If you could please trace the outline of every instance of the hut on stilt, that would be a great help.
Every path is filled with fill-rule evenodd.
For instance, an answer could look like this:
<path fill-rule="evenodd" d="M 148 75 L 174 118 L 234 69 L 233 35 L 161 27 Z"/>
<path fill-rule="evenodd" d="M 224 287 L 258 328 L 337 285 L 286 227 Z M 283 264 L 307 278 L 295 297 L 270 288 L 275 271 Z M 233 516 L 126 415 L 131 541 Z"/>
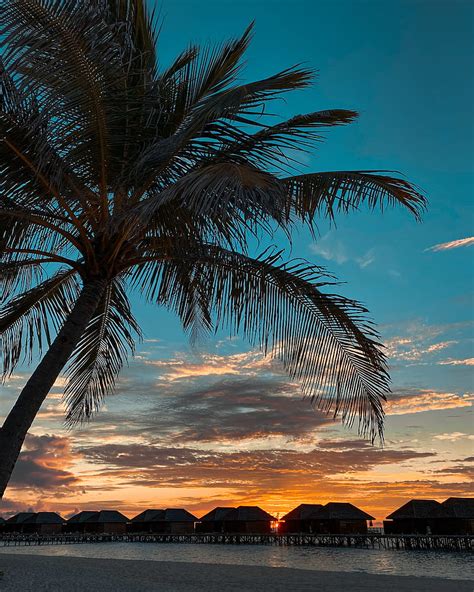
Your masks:
<path fill-rule="evenodd" d="M 9 533 L 23 533 L 23 528 L 24 522 L 29 518 L 34 516 L 34 512 L 21 512 L 7 519 L 4 528 L 4 532 Z"/>
<path fill-rule="evenodd" d="M 67 522 L 64 531 L 67 532 L 100 533 L 121 534 L 126 532 L 127 528 L 128 518 L 118 511 L 114 510 L 102 510 L 100 511 L 84 511 L 71 517 Z"/>
<path fill-rule="evenodd" d="M 133 518 L 128 527 L 128 531 L 133 532 L 159 533 L 168 534 L 186 534 L 194 532 L 194 525 L 198 519 L 185 509 L 179 508 L 168 508 L 164 510 L 148 509 Z"/>
<path fill-rule="evenodd" d="M 460 535 L 467 534 L 471 535 L 474 534 L 474 498 L 459 498 L 451 497 L 441 503 L 440 507 L 434 511 L 433 530 L 434 534 Z"/>
<path fill-rule="evenodd" d="M 384 522 L 384 530 L 385 534 L 429 534 L 434 532 L 435 526 L 435 517 L 442 509 L 441 504 L 435 500 L 412 499 L 389 515 Z"/>
<path fill-rule="evenodd" d="M 317 532 L 318 522 L 315 516 L 318 511 L 323 507 L 322 504 L 301 504 L 282 517 L 279 526 L 279 532 L 284 533 L 312 533 Z"/>
<path fill-rule="evenodd" d="M 26 519 L 22 524 L 23 525 L 22 532 L 25 533 L 48 534 L 57 534 L 62 532 L 65 523 L 65 519 L 55 512 L 38 512 Z"/>

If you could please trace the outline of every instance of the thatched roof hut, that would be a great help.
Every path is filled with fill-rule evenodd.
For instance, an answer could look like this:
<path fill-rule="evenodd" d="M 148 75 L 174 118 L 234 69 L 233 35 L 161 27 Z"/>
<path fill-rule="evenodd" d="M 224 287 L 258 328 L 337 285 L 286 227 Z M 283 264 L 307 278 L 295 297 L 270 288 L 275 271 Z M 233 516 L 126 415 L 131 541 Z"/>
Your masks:
<path fill-rule="evenodd" d="M 9 533 L 16 532 L 20 533 L 24 531 L 23 530 L 24 522 L 35 514 L 34 512 L 20 512 L 11 517 L 6 520 L 4 527 L 4 531 Z"/>
<path fill-rule="evenodd" d="M 65 520 L 60 515 L 54 512 L 38 512 L 26 519 L 23 523 L 23 532 L 45 534 L 61 533 Z"/>
<path fill-rule="evenodd" d="M 441 503 L 440 507 L 434 511 L 434 525 L 433 532 L 437 534 L 474 534 L 474 498 L 459 498 L 451 497 Z"/>
<path fill-rule="evenodd" d="M 474 498 L 465 498 L 451 497 L 446 500 L 441 504 L 443 511 L 446 515 L 454 518 L 469 519 L 474 519 Z"/>
<path fill-rule="evenodd" d="M 67 522 L 65 529 L 68 532 L 104 533 L 125 533 L 128 520 L 128 518 L 118 511 L 114 510 L 103 510 L 99 511 L 83 511 L 71 517 Z"/>
<path fill-rule="evenodd" d="M 374 520 L 374 517 L 350 503 L 330 502 L 317 511 L 317 517 L 320 519 L 326 519 L 330 520 L 334 519 L 339 520 Z"/>
<path fill-rule="evenodd" d="M 148 532 L 174 534 L 194 533 L 194 524 L 198 519 L 185 509 L 179 508 L 169 508 L 159 510 L 148 509 L 136 516 L 132 519 L 128 529 L 132 532 Z"/>
<path fill-rule="evenodd" d="M 120 512 L 115 510 L 101 510 L 86 520 L 86 530 L 91 529 L 91 532 L 108 533 L 125 533 L 127 524 L 129 519 Z"/>
<path fill-rule="evenodd" d="M 317 512 L 323 507 L 322 504 L 301 504 L 282 517 L 279 527 L 279 531 L 283 533 L 309 533 L 316 532 L 316 527 L 317 523 L 315 517 Z"/>
<path fill-rule="evenodd" d="M 64 532 L 85 532 L 85 523 L 89 518 L 97 513 L 96 511 L 81 511 L 68 519 L 64 528 Z"/>
<path fill-rule="evenodd" d="M 257 506 L 241 506 L 232 509 L 223 516 L 223 531 L 231 533 L 270 533 L 272 529 L 272 523 L 276 523 L 277 519 Z"/>
<path fill-rule="evenodd" d="M 208 533 L 213 532 L 215 533 L 224 532 L 224 518 L 230 511 L 235 510 L 235 507 L 217 507 L 212 510 L 200 518 L 198 523 L 196 525 L 196 531 L 202 533 Z"/>
<path fill-rule="evenodd" d="M 147 509 L 131 519 L 130 523 L 136 524 L 147 523 L 151 522 L 154 519 L 163 514 L 164 510 L 162 509 Z"/>
<path fill-rule="evenodd" d="M 319 533 L 336 534 L 363 534 L 367 533 L 367 522 L 375 519 L 374 517 L 350 503 L 344 502 L 330 502 L 313 513 L 312 517 L 314 528 L 313 532 Z"/>
<path fill-rule="evenodd" d="M 384 530 L 386 534 L 424 534 L 433 532 L 435 515 L 442 509 L 441 504 L 435 500 L 413 499 L 408 502 L 390 514 L 384 522 Z"/>

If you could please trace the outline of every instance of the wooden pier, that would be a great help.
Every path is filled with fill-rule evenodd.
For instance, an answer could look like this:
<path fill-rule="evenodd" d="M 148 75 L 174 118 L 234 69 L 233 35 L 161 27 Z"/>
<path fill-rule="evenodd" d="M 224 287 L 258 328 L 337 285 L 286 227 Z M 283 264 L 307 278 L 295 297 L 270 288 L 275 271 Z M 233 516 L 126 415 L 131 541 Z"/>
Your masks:
<path fill-rule="evenodd" d="M 402 550 L 429 550 L 459 552 L 469 552 L 474 550 L 474 535 L 386 535 L 382 534 L 350 535 L 308 534 L 241 534 L 219 533 L 197 534 L 133 534 L 60 534 L 42 535 L 6 534 L 0 535 L 0 546 L 23 546 L 108 543 L 120 542 L 133 543 L 206 544 L 248 545 L 301 546 L 324 547 L 347 547 L 371 549 Z"/>

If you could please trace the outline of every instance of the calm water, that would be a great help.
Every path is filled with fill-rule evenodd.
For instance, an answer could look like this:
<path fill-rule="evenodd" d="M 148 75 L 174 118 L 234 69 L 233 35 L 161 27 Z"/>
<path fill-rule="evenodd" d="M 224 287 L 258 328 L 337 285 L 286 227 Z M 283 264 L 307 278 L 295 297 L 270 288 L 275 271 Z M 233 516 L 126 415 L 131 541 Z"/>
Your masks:
<path fill-rule="evenodd" d="M 212 545 L 198 544 L 104 543 L 45 547 L 0 547 L 0 553 L 19 553 L 108 559 L 168 561 L 226 564 L 255 565 L 274 567 L 287 567 L 303 569 L 354 572 L 364 572 L 376 574 L 427 576 L 454 579 L 474 580 L 473 554 L 458 553 L 411 551 L 392 551 L 334 548 L 291 547 Z"/>

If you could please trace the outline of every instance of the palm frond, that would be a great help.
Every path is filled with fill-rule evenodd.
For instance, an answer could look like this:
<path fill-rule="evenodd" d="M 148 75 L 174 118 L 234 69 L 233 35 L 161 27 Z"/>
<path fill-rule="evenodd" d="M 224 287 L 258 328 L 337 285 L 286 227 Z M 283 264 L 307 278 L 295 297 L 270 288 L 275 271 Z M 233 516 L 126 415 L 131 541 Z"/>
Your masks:
<path fill-rule="evenodd" d="M 318 214 L 333 219 L 336 212 L 347 213 L 365 204 L 371 209 L 379 207 L 383 210 L 386 206 L 400 205 L 410 210 L 418 220 L 426 206 L 426 200 L 420 190 L 406 180 L 388 175 L 386 171 L 337 171 L 306 174 L 282 179 L 289 197 L 288 207 L 302 219 L 311 222 Z"/>
<path fill-rule="evenodd" d="M 157 213 L 164 204 L 175 202 L 195 215 L 218 219 L 227 225 L 237 220 L 240 226 L 248 222 L 250 226 L 264 224 L 269 218 L 280 220 L 284 214 L 285 196 L 283 186 L 275 176 L 250 164 L 243 164 L 216 161 L 192 171 L 167 188 L 154 199 L 139 205 L 137 209 L 141 216 L 148 220 Z"/>
<path fill-rule="evenodd" d="M 294 158 L 288 154 L 292 151 L 305 151 L 323 138 L 316 130 L 350 123 L 359 115 L 354 111 L 334 109 L 294 116 L 287 120 L 271 126 L 265 126 L 256 133 L 248 134 L 242 131 L 237 140 L 224 143 L 216 149 L 212 144 L 209 145 L 210 159 L 243 162 L 250 162 L 257 166 L 267 166 L 271 168 L 282 168 L 282 165 L 290 166 Z"/>
<path fill-rule="evenodd" d="M 372 323 L 366 319 L 367 309 L 355 301 L 320 290 L 332 284 L 323 270 L 304 261 L 282 262 L 281 253 L 266 253 L 256 259 L 210 245 L 192 250 L 177 246 L 154 260 L 139 265 L 132 275 L 133 282 L 142 287 L 147 298 L 169 307 L 181 317 L 185 326 L 192 326 L 200 314 L 204 315 L 204 327 L 211 328 L 210 311 L 214 311 L 214 327 L 228 327 L 232 333 L 240 331 L 265 353 L 271 353 L 281 360 L 289 375 L 300 382 L 303 390 L 318 408 L 341 418 L 349 427 L 357 418 L 360 434 L 373 438 L 382 437 L 384 412 L 382 404 L 390 387 L 385 360 Z"/>
<path fill-rule="evenodd" d="M 173 134 L 160 139 L 145 148 L 130 173 L 130 181 L 140 185 L 136 195 L 141 197 L 153 184 L 159 176 L 171 164 L 173 159 L 180 164 L 181 171 L 187 172 L 193 167 L 188 164 L 198 161 L 207 154 L 207 148 L 200 144 L 200 139 L 205 138 L 212 131 L 214 139 L 217 135 L 217 128 L 221 130 L 219 135 L 222 142 L 233 129 L 229 122 L 236 122 L 257 125 L 251 116 L 259 117 L 263 106 L 282 93 L 308 86 L 313 78 L 313 72 L 308 69 L 293 67 L 285 70 L 265 79 L 226 89 L 205 97 L 192 108 L 183 122 Z M 143 178 L 144 170 L 148 174 Z M 221 119 L 226 124 L 220 124 Z"/>
<path fill-rule="evenodd" d="M 116 379 L 129 353 L 134 353 L 136 338 L 141 338 L 141 331 L 132 313 L 129 301 L 119 279 L 115 279 L 108 287 L 94 316 L 88 325 L 73 354 L 66 372 L 67 382 L 64 394 L 64 400 L 67 408 L 66 423 L 70 426 L 86 421 L 99 410 L 104 398 L 113 392 Z"/>
<path fill-rule="evenodd" d="M 4 305 L 0 312 L 0 341 L 4 376 L 10 375 L 22 357 L 30 362 L 36 346 L 41 354 L 45 342 L 50 345 L 52 331 L 57 332 L 67 318 L 78 295 L 78 285 L 75 271 L 68 269 L 59 271 L 35 287 L 14 297 Z"/>
<path fill-rule="evenodd" d="M 88 177 L 90 186 L 98 187 L 104 195 L 107 185 L 107 159 L 110 137 L 110 120 L 112 116 L 104 99 L 107 95 L 107 89 L 123 76 L 120 47 L 114 38 L 113 32 L 104 20 L 102 11 L 91 3 L 68 0 L 58 2 L 35 0 L 11 0 L 3 10 L 0 19 L 0 26 L 6 39 L 5 63 L 18 80 L 17 85 L 22 92 L 34 94 L 40 102 L 40 111 L 49 118 L 52 135 L 61 145 L 61 150 L 67 150 L 69 159 L 80 165 L 83 173 Z"/>
<path fill-rule="evenodd" d="M 29 291 L 32 287 L 40 282 L 43 276 L 43 263 L 51 261 L 48 259 L 43 259 L 23 257 L 0 264 L 0 303 L 3 303 L 15 293 Z"/>

